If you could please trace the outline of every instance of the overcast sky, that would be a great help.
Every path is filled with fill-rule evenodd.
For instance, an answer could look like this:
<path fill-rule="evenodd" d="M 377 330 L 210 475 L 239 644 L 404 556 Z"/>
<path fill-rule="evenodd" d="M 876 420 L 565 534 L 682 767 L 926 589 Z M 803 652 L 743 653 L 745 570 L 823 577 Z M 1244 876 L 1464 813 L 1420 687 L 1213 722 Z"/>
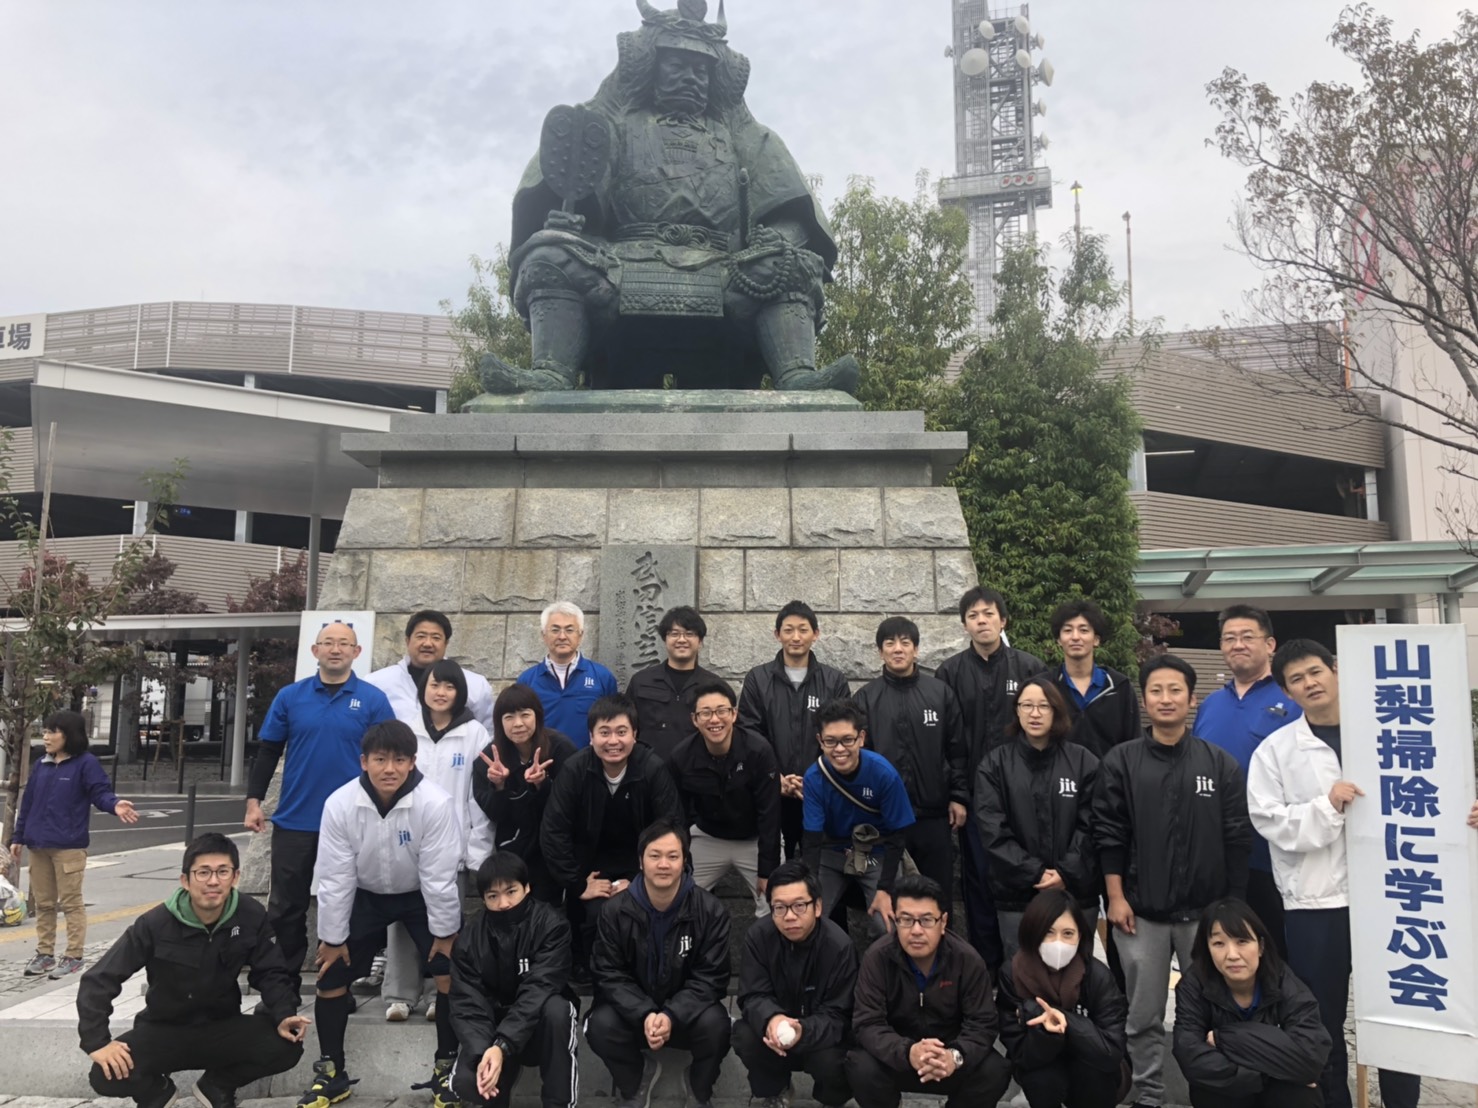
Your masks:
<path fill-rule="evenodd" d="M 423 312 L 466 290 L 468 254 L 489 254 L 509 236 L 511 194 L 550 106 L 587 99 L 615 62 L 614 36 L 640 21 L 630 0 L 336 0 L 259 0 L 203 5 L 180 0 L 4 0 L 0 88 L 0 316 L 168 299 L 264 302 Z M 1226 247 L 1240 175 L 1203 144 L 1217 122 L 1202 90 L 1225 65 L 1240 68 L 1286 94 L 1314 80 L 1353 75 L 1325 40 L 1341 6 L 1336 0 L 1258 0 L 1237 4 L 1159 0 L 1036 0 L 1030 14 L 1057 74 L 1044 99 L 1057 206 L 1040 218 L 1039 233 L 1053 240 L 1072 225 L 1071 181 L 1082 181 L 1085 225 L 1109 233 L 1122 270 L 1124 210 L 1133 211 L 1137 313 L 1177 328 L 1215 323 L 1257 276 Z M 854 174 L 872 177 L 886 194 L 912 195 L 916 171 L 953 172 L 950 0 L 729 0 L 730 42 L 754 62 L 748 101 L 757 118 L 780 133 L 806 172 L 821 175 L 828 205 Z M 1402 34 L 1419 27 L 1429 40 L 1452 33 L 1456 6 L 1438 0 L 1384 0 Z"/>

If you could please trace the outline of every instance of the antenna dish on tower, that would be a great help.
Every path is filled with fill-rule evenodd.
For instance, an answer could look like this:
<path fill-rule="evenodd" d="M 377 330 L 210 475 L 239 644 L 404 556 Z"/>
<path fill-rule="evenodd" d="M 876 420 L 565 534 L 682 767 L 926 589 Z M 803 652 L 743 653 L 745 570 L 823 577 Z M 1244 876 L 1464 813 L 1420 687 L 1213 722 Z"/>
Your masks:
<path fill-rule="evenodd" d="M 960 59 L 959 65 L 961 72 L 967 76 L 974 77 L 983 74 L 990 68 L 990 54 L 982 48 L 973 48 L 965 53 Z"/>
<path fill-rule="evenodd" d="M 1055 67 L 1047 59 L 1043 59 L 1038 70 L 1039 76 L 1044 85 L 1051 87 L 1055 74 Z"/>
<path fill-rule="evenodd" d="M 980 35 L 986 42 L 990 42 L 995 36 L 997 32 L 993 22 L 987 19 L 980 22 L 978 29 Z"/>
<path fill-rule="evenodd" d="M 1015 59 L 1019 67 L 1025 70 L 1029 70 L 1032 66 L 1032 59 L 1030 53 L 1023 49 L 1016 52 Z"/>
<path fill-rule="evenodd" d="M 1029 20 L 1023 15 L 1017 15 L 1013 21 L 1014 26 L 1018 33 L 1024 36 L 1029 36 L 1031 33 L 1031 26 Z"/>

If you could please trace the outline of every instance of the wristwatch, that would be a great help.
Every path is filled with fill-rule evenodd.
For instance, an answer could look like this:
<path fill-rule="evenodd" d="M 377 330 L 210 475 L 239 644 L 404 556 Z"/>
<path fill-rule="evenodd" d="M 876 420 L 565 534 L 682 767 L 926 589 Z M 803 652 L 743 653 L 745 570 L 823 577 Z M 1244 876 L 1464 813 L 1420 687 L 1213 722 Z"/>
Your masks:
<path fill-rule="evenodd" d="M 957 1070 L 963 1067 L 964 1063 L 964 1056 L 960 1050 L 952 1048 L 950 1052 L 955 1064 Z"/>

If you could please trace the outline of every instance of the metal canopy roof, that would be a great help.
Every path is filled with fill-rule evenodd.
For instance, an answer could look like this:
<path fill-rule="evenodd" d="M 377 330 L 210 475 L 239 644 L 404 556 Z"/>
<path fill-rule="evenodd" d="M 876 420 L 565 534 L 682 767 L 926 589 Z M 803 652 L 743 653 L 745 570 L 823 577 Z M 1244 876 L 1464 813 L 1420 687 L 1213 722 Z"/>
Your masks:
<path fill-rule="evenodd" d="M 158 641 L 179 642 L 196 640 L 211 641 L 238 639 L 244 633 L 286 636 L 296 634 L 301 624 L 302 612 L 264 612 L 260 613 L 233 613 L 115 615 L 90 627 L 86 637 L 106 642 Z M 27 622 L 19 619 L 0 620 L 0 635 L 23 634 L 28 630 Z"/>
<path fill-rule="evenodd" d="M 1136 589 L 1145 601 L 1232 600 L 1253 597 L 1266 598 L 1373 597 L 1393 595 L 1456 594 L 1478 588 L 1478 561 L 1455 542 L 1393 542 L 1358 545 L 1301 546 L 1142 551 L 1135 577 Z"/>
<path fill-rule="evenodd" d="M 32 392 L 33 424 L 36 444 L 36 489 L 43 487 L 48 424 L 58 423 L 52 487 L 58 492 L 133 500 L 146 494 L 139 477 L 148 470 L 167 470 L 178 457 L 190 463 L 181 499 L 190 505 L 300 516 L 342 517 L 352 488 L 374 486 L 377 474 L 341 453 L 339 442 L 343 431 L 388 431 L 392 414 L 390 409 L 79 364 L 43 361 L 37 365 Z"/>

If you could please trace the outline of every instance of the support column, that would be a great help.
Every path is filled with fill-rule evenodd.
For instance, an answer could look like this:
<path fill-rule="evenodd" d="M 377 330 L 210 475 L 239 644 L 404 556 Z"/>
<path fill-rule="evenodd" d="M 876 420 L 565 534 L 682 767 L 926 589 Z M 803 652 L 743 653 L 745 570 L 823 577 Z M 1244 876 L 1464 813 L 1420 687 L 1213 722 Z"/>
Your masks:
<path fill-rule="evenodd" d="M 245 785 L 244 771 L 247 715 L 248 711 L 248 689 L 250 677 L 250 657 L 252 645 L 252 635 L 250 631 L 242 631 L 237 642 L 237 661 L 234 712 L 232 723 L 230 769 L 230 783 L 233 788 Z"/>
<path fill-rule="evenodd" d="M 237 543 L 251 543 L 253 517 L 254 513 L 238 509 L 235 513 L 235 524 L 233 541 Z"/>
<path fill-rule="evenodd" d="M 135 501 L 132 528 L 132 537 L 140 537 L 145 535 L 154 511 L 154 505 L 147 501 Z"/>
<path fill-rule="evenodd" d="M 1147 463 L 1142 436 L 1131 459 L 1128 476 L 1131 492 L 1147 492 Z"/>
<path fill-rule="evenodd" d="M 1441 609 L 1442 620 L 1443 624 L 1458 624 L 1463 622 L 1462 617 L 1461 593 L 1446 593 L 1439 596 L 1439 601 Z"/>
<path fill-rule="evenodd" d="M 311 611 L 317 608 L 319 585 L 319 555 L 321 544 L 322 516 L 317 514 L 310 515 L 306 593 L 306 608 Z"/>

